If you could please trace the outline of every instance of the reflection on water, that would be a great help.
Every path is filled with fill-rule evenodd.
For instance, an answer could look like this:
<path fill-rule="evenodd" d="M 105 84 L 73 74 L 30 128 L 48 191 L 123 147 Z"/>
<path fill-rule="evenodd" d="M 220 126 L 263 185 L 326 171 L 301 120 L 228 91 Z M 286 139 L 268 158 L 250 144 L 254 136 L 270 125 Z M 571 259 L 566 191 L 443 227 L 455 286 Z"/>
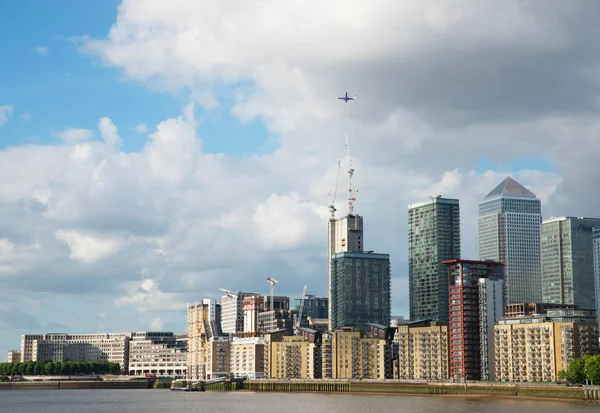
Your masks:
<path fill-rule="evenodd" d="M 214 392 L 185 393 L 163 390 L 9 390 L 0 392 L 0 412 L 21 413 L 39 412 L 48 413 L 64 413 L 85 412 L 89 413 L 168 412 L 178 413 L 197 412 L 226 413 L 231 412 L 268 413 L 273 412 L 298 413 L 360 413 L 391 412 L 422 413 L 564 413 L 590 413 L 600 411 L 600 405 L 591 403 L 536 400 L 484 398 L 360 395 L 297 394 L 275 393 Z"/>

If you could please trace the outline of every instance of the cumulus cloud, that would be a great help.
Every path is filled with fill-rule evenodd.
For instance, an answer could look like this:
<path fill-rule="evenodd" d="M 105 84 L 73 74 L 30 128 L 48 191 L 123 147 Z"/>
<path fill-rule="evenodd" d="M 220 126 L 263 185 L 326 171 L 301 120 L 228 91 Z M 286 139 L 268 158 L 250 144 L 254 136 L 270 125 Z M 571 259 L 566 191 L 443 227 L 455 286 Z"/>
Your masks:
<path fill-rule="evenodd" d="M 147 126 L 145 123 L 141 123 L 132 128 L 133 132 L 134 131 L 142 134 L 147 132 L 148 130 Z"/>
<path fill-rule="evenodd" d="M 67 143 L 72 143 L 90 141 L 94 139 L 94 134 L 90 129 L 72 128 L 68 128 L 54 134 L 55 137 Z"/>
<path fill-rule="evenodd" d="M 3 105 L 1 106 L 0 107 L 0 126 L 4 125 L 12 115 L 14 109 L 14 105 Z"/>
<path fill-rule="evenodd" d="M 108 238 L 82 234 L 75 230 L 57 230 L 55 233 L 56 238 L 66 244 L 71 251 L 70 255 L 71 259 L 85 263 L 92 263 L 105 258 L 117 252 L 123 247 L 126 242 L 122 239 L 117 237 Z"/>
<path fill-rule="evenodd" d="M 120 140 L 117 128 L 109 117 L 102 117 L 98 123 L 98 127 L 100 131 L 102 137 L 107 144 L 114 146 L 119 144 Z"/>

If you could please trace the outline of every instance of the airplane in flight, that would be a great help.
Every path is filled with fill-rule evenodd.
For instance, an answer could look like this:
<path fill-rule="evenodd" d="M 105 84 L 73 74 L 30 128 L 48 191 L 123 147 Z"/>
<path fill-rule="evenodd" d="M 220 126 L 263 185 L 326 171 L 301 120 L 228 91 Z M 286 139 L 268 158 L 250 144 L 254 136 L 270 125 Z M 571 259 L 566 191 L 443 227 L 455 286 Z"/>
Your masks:
<path fill-rule="evenodd" d="M 355 95 L 353 97 L 349 97 L 347 92 L 346 91 L 345 96 L 337 98 L 345 101 L 345 103 L 348 103 L 349 100 L 354 100 L 358 97 Z"/>

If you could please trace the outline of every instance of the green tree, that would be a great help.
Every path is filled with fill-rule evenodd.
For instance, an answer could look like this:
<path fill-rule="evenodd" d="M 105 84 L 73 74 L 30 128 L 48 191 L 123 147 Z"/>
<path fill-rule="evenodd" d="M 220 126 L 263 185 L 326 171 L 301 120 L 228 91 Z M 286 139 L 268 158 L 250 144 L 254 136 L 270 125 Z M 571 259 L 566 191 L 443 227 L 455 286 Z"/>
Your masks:
<path fill-rule="evenodd" d="M 44 366 L 43 374 L 48 375 L 52 375 L 54 371 L 54 363 L 50 361 L 51 362 L 47 362 Z"/>
<path fill-rule="evenodd" d="M 585 373 L 585 362 L 583 358 L 574 358 L 569 363 L 566 371 L 564 375 L 564 379 L 569 383 L 574 384 L 584 384 L 586 376 Z"/>
<path fill-rule="evenodd" d="M 36 376 L 41 374 L 42 370 L 40 363 L 35 363 L 33 370 L 33 374 L 36 375 Z"/>
<path fill-rule="evenodd" d="M 585 364 L 584 368 L 586 379 L 590 381 L 593 384 L 600 384 L 600 355 L 593 356 L 589 355 L 584 357 L 584 364 Z"/>

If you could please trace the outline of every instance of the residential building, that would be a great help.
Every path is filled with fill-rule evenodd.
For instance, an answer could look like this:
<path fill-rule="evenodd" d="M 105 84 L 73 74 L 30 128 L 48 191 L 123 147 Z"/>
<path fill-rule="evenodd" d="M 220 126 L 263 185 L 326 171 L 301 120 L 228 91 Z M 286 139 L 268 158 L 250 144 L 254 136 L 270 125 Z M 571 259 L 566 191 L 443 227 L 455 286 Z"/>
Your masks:
<path fill-rule="evenodd" d="M 495 361 L 496 379 L 501 381 L 522 382 L 557 381 L 560 370 L 566 370 L 569 362 L 573 359 L 588 354 L 596 354 L 598 350 L 598 324 L 574 321 L 553 321 L 551 317 L 543 316 L 525 316 L 516 318 L 500 320 L 499 324 L 495 326 L 495 348 L 496 356 Z M 551 310 L 559 313 L 565 310 Z"/>
<path fill-rule="evenodd" d="M 127 371 L 129 359 L 129 343 L 133 333 L 112 333 L 78 334 L 54 333 L 50 334 L 27 334 L 21 336 L 21 362 L 50 360 L 62 362 L 66 360 L 92 362 L 110 362 L 119 363 L 123 371 Z"/>
<path fill-rule="evenodd" d="M 504 280 L 505 296 L 505 303 L 534 302 L 541 302 L 542 296 L 540 252 L 541 214 L 541 202 L 533 193 L 508 176 L 479 203 L 478 236 L 479 260 L 491 260 L 505 264 L 505 276 Z"/>
<path fill-rule="evenodd" d="M 344 328 L 329 333 L 323 345 L 321 364 L 324 378 L 343 379 L 381 379 L 392 378 L 390 350 L 392 337 L 387 328 L 383 326 L 371 324 L 363 337 L 359 331 L 351 328 Z"/>
<path fill-rule="evenodd" d="M 406 322 L 398 326 L 395 340 L 398 344 L 398 357 L 394 361 L 394 378 L 409 380 L 429 380 L 434 381 L 447 380 L 449 376 L 449 341 L 448 326 L 434 321 L 425 321 Z"/>
<path fill-rule="evenodd" d="M 450 260 L 442 262 L 447 265 L 448 277 L 450 344 L 450 377 L 454 380 L 481 380 L 482 374 L 482 366 L 487 367 L 483 375 L 489 378 L 489 363 L 494 361 L 489 347 L 493 342 L 493 324 L 502 316 L 503 308 L 502 295 L 503 264 L 490 261 Z M 485 354 L 482 358 L 482 349 Z"/>
<path fill-rule="evenodd" d="M 361 377 L 360 360 L 361 349 L 360 342 L 361 337 L 359 332 L 351 328 L 333 331 L 331 339 L 331 370 L 333 379 L 357 379 Z"/>
<path fill-rule="evenodd" d="M 229 378 L 230 376 L 230 360 L 231 356 L 230 349 L 230 341 L 228 336 L 211 336 L 207 344 L 206 375 L 207 380 L 224 377 Z"/>
<path fill-rule="evenodd" d="M 594 228 L 593 233 L 593 246 L 594 264 L 595 286 L 595 295 L 597 320 L 600 325 L 600 228 Z"/>
<path fill-rule="evenodd" d="M 278 331 L 268 332 L 264 334 L 264 369 L 265 367 L 264 376 L 266 378 L 275 378 L 277 374 L 275 370 L 276 362 L 275 364 L 271 361 L 277 357 L 273 354 L 273 343 L 283 341 L 283 337 L 287 337 L 292 335 L 291 330 L 285 329 Z"/>
<path fill-rule="evenodd" d="M 233 337 L 230 347 L 230 372 L 232 377 L 246 377 L 249 379 L 260 379 L 264 377 L 264 337 Z"/>
<path fill-rule="evenodd" d="M 244 321 L 243 302 L 246 297 L 256 296 L 257 294 L 253 293 L 243 292 L 236 291 L 238 292 L 230 292 L 222 296 L 221 303 L 221 320 L 220 320 L 222 332 L 225 334 L 235 334 L 233 333 L 244 331 Z"/>
<path fill-rule="evenodd" d="M 274 313 L 270 313 L 271 309 L 270 296 L 265 296 L 256 295 L 245 297 L 243 301 L 243 331 L 247 333 L 257 333 L 261 332 L 274 331 L 281 328 L 290 328 L 293 321 L 290 319 L 291 315 L 289 308 L 289 297 L 281 296 L 273 296 L 273 303 Z M 268 313 L 263 315 L 259 317 L 260 313 Z"/>
<path fill-rule="evenodd" d="M 318 331 L 323 332 L 328 331 L 329 321 L 328 319 L 324 318 L 325 319 L 308 317 L 307 320 L 308 328 Z"/>
<path fill-rule="evenodd" d="M 176 336 L 171 332 L 137 332 L 132 335 L 130 343 L 129 358 L 129 365 L 128 370 L 130 375 L 143 375 L 149 373 L 155 374 L 156 376 L 173 377 L 179 378 L 187 376 L 187 342 L 183 340 L 178 340 Z"/>
<path fill-rule="evenodd" d="M 206 299 L 201 303 L 196 303 L 188 307 L 187 317 L 188 337 L 188 368 L 187 372 L 189 380 L 203 380 L 207 378 L 207 372 L 209 352 L 211 348 L 209 342 L 211 338 L 221 336 L 220 319 L 220 305 L 213 300 Z"/>
<path fill-rule="evenodd" d="M 332 367 L 333 369 L 332 346 L 332 333 L 327 331 L 326 330 L 322 333 L 321 352 L 321 373 L 323 379 L 329 379 L 333 378 L 333 374 Z"/>
<path fill-rule="evenodd" d="M 258 333 L 264 333 L 276 331 L 283 329 L 287 329 L 291 331 L 293 328 L 294 310 L 285 309 L 283 310 L 265 311 L 258 313 Z"/>
<path fill-rule="evenodd" d="M 362 252 L 364 244 L 363 227 L 363 217 L 358 215 L 350 214 L 338 219 L 330 219 L 328 225 L 328 289 L 329 305 L 327 318 L 330 322 L 329 329 L 333 329 L 332 324 L 331 309 L 332 284 L 331 261 L 333 254 L 345 252 Z"/>
<path fill-rule="evenodd" d="M 8 353 L 7 361 L 8 363 L 12 363 L 21 362 L 21 352 L 18 350 L 9 350 Z"/>
<path fill-rule="evenodd" d="M 408 249 L 409 271 L 409 300 L 410 320 L 432 320 L 448 324 L 448 295 L 447 270 L 442 261 L 460 258 L 460 218 L 459 201 L 455 199 L 449 199 L 438 196 L 427 201 L 412 204 L 408 206 Z"/>
<path fill-rule="evenodd" d="M 313 330 L 301 328 L 298 336 L 282 335 L 276 336 L 274 340 L 269 340 L 270 352 L 270 378 L 291 379 L 312 379 L 321 378 L 321 334 Z"/>
<path fill-rule="evenodd" d="M 577 305 L 581 308 L 595 309 L 596 305 L 594 285 L 594 273 L 593 232 L 594 228 L 600 228 L 600 219 L 594 218 L 572 217 L 561 217 L 544 220 L 542 224 L 541 247 L 542 281 L 542 302 Z"/>
<path fill-rule="evenodd" d="M 391 307 L 390 293 L 391 285 L 391 279 L 389 255 L 369 252 L 341 252 L 332 255 L 331 264 L 330 309 L 331 316 L 330 323 L 335 329 L 345 326 L 350 326 L 356 328 L 366 328 L 368 323 L 376 323 L 384 325 L 389 325 Z"/>
<path fill-rule="evenodd" d="M 486 381 L 495 380 L 495 356 L 494 333 L 494 326 L 500 319 L 504 317 L 504 282 L 503 277 L 488 277 L 479 279 L 479 325 L 480 347 L 481 371 L 481 379 Z"/>

